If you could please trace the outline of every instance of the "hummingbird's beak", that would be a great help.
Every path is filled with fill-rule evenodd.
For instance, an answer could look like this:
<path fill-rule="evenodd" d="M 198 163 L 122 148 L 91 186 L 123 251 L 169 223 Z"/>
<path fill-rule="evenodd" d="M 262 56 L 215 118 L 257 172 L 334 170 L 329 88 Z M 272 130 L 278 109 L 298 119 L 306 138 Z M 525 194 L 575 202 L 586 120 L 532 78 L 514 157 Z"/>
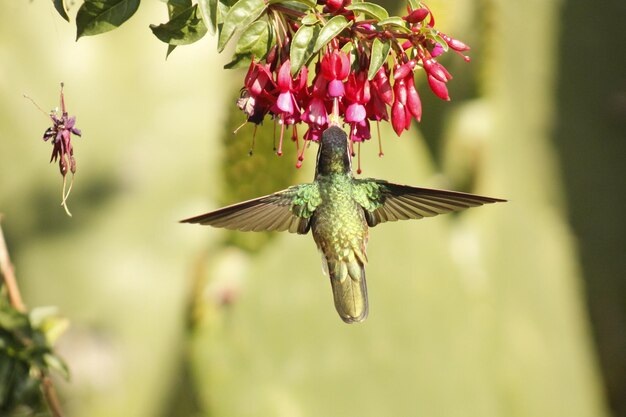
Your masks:
<path fill-rule="evenodd" d="M 336 96 L 333 101 L 333 106 L 331 114 L 329 116 L 329 127 L 335 126 L 337 127 L 341 127 L 341 120 L 339 114 L 338 99 Z"/>

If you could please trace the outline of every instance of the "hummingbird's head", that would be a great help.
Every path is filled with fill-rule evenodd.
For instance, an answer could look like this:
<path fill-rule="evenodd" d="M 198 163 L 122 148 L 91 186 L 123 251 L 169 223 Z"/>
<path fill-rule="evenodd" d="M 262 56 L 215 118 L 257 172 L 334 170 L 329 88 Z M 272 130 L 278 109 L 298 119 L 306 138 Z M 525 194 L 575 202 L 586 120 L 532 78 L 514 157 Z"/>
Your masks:
<path fill-rule="evenodd" d="M 347 134 L 340 128 L 336 126 L 331 126 L 323 132 L 322 138 L 318 152 L 316 170 L 316 175 L 328 175 L 334 173 L 346 174 L 351 173 L 351 159 Z"/>

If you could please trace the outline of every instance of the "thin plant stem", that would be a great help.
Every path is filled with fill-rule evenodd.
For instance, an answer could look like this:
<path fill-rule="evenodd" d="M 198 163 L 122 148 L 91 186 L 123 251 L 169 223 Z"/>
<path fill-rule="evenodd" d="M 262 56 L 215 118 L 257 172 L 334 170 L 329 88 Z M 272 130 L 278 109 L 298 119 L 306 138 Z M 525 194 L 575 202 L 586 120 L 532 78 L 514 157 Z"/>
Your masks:
<path fill-rule="evenodd" d="M 8 251 L 0 223 L 0 274 L 6 286 L 10 303 L 18 312 L 26 313 L 27 311 L 26 307 L 22 299 L 14 272 L 14 269 L 11 263 Z M 1 214 L 0 216 L 0 222 L 1 220 Z"/>

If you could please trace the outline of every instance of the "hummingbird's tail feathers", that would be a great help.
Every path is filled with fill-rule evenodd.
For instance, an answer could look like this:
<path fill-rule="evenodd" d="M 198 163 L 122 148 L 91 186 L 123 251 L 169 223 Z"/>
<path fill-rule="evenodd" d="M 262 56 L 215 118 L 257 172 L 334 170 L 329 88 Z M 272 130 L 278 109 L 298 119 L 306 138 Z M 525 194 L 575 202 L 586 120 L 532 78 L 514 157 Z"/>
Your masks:
<path fill-rule="evenodd" d="M 365 320 L 368 314 L 368 304 L 367 289 L 364 264 L 355 256 L 351 256 L 351 259 L 337 260 L 328 260 L 327 265 L 336 309 L 342 320 L 347 323 L 361 322 Z"/>

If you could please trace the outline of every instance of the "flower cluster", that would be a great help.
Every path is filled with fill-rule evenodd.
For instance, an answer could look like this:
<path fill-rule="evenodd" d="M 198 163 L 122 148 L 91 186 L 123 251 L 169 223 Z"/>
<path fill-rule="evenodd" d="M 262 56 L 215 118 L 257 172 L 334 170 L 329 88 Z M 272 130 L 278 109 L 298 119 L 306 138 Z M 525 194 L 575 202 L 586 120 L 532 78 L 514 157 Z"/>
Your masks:
<path fill-rule="evenodd" d="M 406 15 L 401 18 L 380 16 L 376 19 L 359 18 L 361 13 L 366 17 L 378 14 L 380 6 L 369 3 L 351 4 L 351 0 L 317 0 L 323 8 L 305 16 L 277 4 L 274 11 L 275 26 L 282 28 L 277 32 L 277 44 L 271 46 L 261 60 L 252 56 L 238 105 L 245 113 L 249 122 L 259 124 L 269 115 L 280 127 L 280 139 L 277 154 L 281 156 L 286 127 L 292 126 L 293 132 L 291 137 L 298 145 L 298 168 L 302 163 L 307 141 L 319 141 L 322 133 L 329 125 L 339 125 L 343 122 L 349 125 L 351 146 L 371 139 L 371 122 L 389 121 L 398 136 L 410 128 L 413 119 L 419 122 L 422 116 L 422 104 L 416 86 L 415 71 L 424 71 L 428 85 L 435 95 L 444 100 L 450 100 L 447 85 L 452 76 L 437 58 L 449 49 L 458 53 L 468 62 L 468 57 L 461 54 L 470 47 L 434 28 L 435 20 L 430 10 L 424 4 L 410 2 Z M 304 46 L 301 38 L 312 32 L 311 22 L 320 22 L 319 38 L 334 21 L 334 35 L 315 53 L 309 53 L 312 45 Z M 305 125 L 304 146 L 299 145 L 298 125 Z"/>

